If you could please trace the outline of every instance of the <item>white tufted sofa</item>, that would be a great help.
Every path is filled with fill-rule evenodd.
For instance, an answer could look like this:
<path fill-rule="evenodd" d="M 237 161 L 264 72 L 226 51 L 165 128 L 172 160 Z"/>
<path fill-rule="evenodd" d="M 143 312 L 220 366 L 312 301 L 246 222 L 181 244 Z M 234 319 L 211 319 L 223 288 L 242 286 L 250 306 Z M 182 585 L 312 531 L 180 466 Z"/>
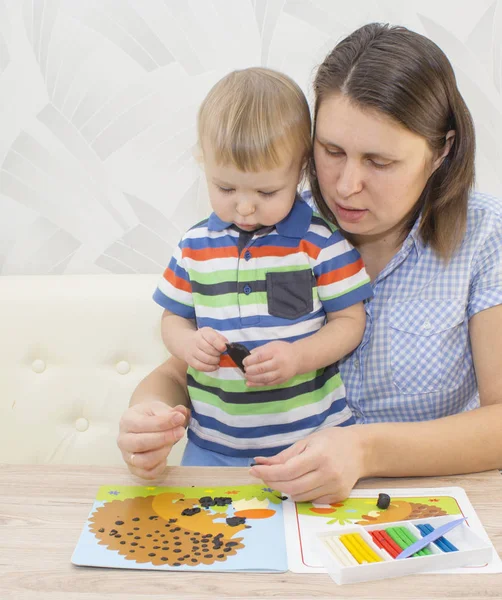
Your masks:
<path fill-rule="evenodd" d="M 116 443 L 119 420 L 137 383 L 168 356 L 160 337 L 160 309 L 151 298 L 158 279 L 156 275 L 104 275 L 0 276 L 0 462 L 21 463 L 52 463 L 102 465 L 123 465 Z M 184 443 L 179 442 L 169 459 L 169 464 L 178 464 Z"/>

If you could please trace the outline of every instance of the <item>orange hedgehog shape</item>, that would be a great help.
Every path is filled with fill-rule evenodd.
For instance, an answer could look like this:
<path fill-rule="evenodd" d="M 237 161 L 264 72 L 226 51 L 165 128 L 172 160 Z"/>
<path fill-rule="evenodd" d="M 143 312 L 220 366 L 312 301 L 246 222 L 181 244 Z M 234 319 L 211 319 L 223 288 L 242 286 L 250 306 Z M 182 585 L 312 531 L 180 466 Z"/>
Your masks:
<path fill-rule="evenodd" d="M 235 534 L 245 528 L 244 523 L 232 527 L 224 522 L 214 522 L 215 519 L 221 519 L 222 514 L 212 514 L 199 506 L 199 499 L 191 498 L 184 498 L 182 494 L 164 493 L 156 496 L 140 497 L 123 500 L 114 500 L 97 509 L 90 519 L 90 529 L 102 545 L 137 563 L 151 563 L 155 565 L 186 566 L 209 565 L 224 561 L 243 547 L 242 538 L 232 538 Z"/>
<path fill-rule="evenodd" d="M 391 501 L 390 507 L 384 510 L 372 511 L 368 514 L 362 515 L 362 519 L 356 522 L 358 525 L 366 525 L 414 519 L 426 518 L 447 515 L 448 513 L 441 508 L 420 503 L 410 502 L 402 500 Z"/>

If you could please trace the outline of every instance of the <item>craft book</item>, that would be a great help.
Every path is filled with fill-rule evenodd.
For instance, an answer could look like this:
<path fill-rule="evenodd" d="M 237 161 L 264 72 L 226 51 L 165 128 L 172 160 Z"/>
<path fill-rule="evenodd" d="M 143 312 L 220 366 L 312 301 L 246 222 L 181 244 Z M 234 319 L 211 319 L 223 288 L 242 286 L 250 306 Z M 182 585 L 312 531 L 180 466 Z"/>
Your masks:
<path fill-rule="evenodd" d="M 284 572 L 288 570 L 299 573 L 326 572 L 321 545 L 321 535 L 346 527 L 393 524 L 401 522 L 433 522 L 438 517 L 465 517 L 465 526 L 490 550 L 490 559 L 482 563 L 448 570 L 448 572 L 502 572 L 502 564 L 463 489 L 459 488 L 427 488 L 375 490 L 355 489 L 347 500 L 327 505 L 306 502 L 294 503 L 281 493 L 262 484 L 224 487 L 153 487 L 101 486 L 72 556 L 73 564 L 80 566 L 159 570 Z M 390 505 L 383 510 L 376 505 L 379 492 L 386 492 L 391 498 Z"/>

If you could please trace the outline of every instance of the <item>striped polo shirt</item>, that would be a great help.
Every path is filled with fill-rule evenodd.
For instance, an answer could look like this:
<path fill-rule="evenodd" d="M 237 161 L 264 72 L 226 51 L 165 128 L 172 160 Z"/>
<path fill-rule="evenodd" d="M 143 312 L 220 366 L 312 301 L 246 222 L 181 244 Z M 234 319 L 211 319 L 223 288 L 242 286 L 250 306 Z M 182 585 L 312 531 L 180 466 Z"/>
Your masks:
<path fill-rule="evenodd" d="M 288 216 L 276 225 L 251 232 L 244 232 L 213 214 L 189 230 L 182 238 L 154 294 L 154 300 L 167 310 L 182 317 L 195 320 L 197 327 L 210 327 L 220 332 L 231 342 L 241 343 L 250 350 L 274 340 L 293 342 L 313 334 L 324 325 L 327 312 L 335 312 L 371 297 L 372 289 L 359 254 L 333 225 L 327 223 L 298 196 Z M 225 352 L 216 371 L 202 372 L 189 367 L 187 375 L 192 411 L 188 432 L 189 439 L 199 446 L 213 451 L 235 456 L 273 455 L 315 430 L 329 426 L 354 424 L 354 420 L 346 402 L 344 386 L 336 365 L 299 375 L 280 385 L 249 388 L 242 373 Z"/>

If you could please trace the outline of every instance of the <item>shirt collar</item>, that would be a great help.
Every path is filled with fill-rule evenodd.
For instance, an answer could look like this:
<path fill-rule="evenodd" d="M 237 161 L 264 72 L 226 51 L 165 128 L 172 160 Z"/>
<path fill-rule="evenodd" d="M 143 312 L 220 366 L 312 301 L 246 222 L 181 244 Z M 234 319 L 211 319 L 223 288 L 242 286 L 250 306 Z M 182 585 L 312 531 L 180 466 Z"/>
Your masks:
<path fill-rule="evenodd" d="M 403 247 L 409 245 L 414 244 L 417 252 L 417 255 L 420 256 L 424 249 L 425 245 L 419 230 L 422 218 L 422 213 L 420 213 L 407 237 L 404 242 Z"/>
<path fill-rule="evenodd" d="M 410 257 L 414 247 L 417 260 L 419 259 L 425 247 L 422 239 L 419 233 L 419 228 L 422 214 L 416 220 L 412 228 L 406 237 L 399 251 L 393 256 L 389 262 L 377 276 L 373 283 L 373 287 L 380 281 L 386 278 L 400 265 Z"/>
<path fill-rule="evenodd" d="M 213 212 L 209 217 L 207 226 L 209 231 L 218 231 L 216 232 L 222 231 L 227 228 L 233 224 L 230 222 L 226 222 L 222 220 Z"/>
<path fill-rule="evenodd" d="M 297 194 L 292 208 L 289 214 L 283 220 L 276 224 L 276 229 L 279 234 L 286 237 L 297 238 L 302 238 L 307 232 L 311 222 L 312 210 L 308 204 Z M 216 231 L 222 231 L 232 225 L 232 223 L 223 221 L 213 212 L 209 217 L 207 226 L 209 230 Z"/>

